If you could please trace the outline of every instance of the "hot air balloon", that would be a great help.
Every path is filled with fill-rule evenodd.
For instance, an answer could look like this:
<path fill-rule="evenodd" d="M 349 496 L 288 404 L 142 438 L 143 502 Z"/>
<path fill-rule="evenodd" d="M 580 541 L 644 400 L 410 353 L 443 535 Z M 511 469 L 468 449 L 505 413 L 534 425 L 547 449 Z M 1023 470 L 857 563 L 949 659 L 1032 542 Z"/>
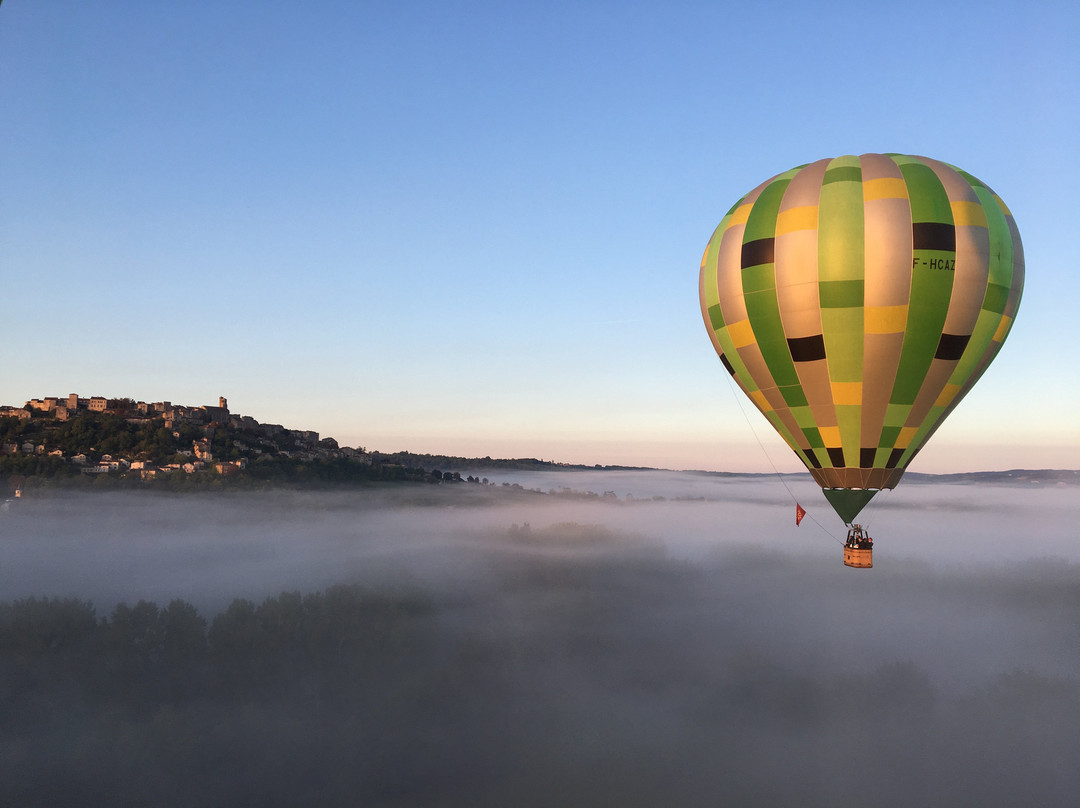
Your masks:
<path fill-rule="evenodd" d="M 738 200 L 721 220 L 706 248 L 700 270 L 700 307 L 711 340 L 729 374 L 805 464 L 839 517 L 850 527 L 848 546 L 851 561 L 870 562 L 868 538 L 853 519 L 880 489 L 895 487 L 912 459 L 987 368 L 1010 331 L 1021 298 L 1025 263 L 1019 233 L 1008 207 L 987 185 L 959 168 L 930 158 L 895 154 L 866 154 L 818 160 L 772 177 Z"/>

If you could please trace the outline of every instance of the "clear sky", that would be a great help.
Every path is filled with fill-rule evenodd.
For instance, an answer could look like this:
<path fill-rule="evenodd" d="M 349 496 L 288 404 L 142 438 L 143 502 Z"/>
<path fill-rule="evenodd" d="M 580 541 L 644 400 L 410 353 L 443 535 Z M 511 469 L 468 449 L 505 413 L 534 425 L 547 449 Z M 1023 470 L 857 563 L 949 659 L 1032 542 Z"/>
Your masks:
<path fill-rule="evenodd" d="M 910 468 L 924 472 L 1031 467 L 1080 468 L 1080 317 L 1076 246 L 1080 216 L 1080 8 L 1073 2 L 846 3 L 540 2 L 112 2 L 6 0 L 0 8 L 0 275 L 5 325 L 0 350 L 0 404 L 71 392 L 198 405 L 227 395 L 231 410 L 372 449 L 725 470 L 802 469 L 758 412 L 740 404 L 700 319 L 696 289 L 701 251 L 725 211 L 744 193 L 773 174 L 822 157 L 888 151 L 922 154 L 960 165 L 992 186 L 1014 211 L 1025 244 L 1028 283 L 1013 333 L 994 364 Z"/>

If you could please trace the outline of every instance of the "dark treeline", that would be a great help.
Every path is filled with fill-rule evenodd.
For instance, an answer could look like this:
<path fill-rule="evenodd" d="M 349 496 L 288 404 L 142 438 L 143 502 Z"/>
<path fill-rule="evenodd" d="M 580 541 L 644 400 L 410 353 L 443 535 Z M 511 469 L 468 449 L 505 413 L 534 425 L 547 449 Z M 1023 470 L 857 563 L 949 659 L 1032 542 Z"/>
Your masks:
<path fill-rule="evenodd" d="M 141 490 L 165 492 L 232 490 L 256 490 L 280 487 L 304 489 L 362 485 L 370 483 L 439 482 L 428 470 L 391 463 L 360 463 L 344 458 L 320 458 L 309 460 L 298 458 L 270 458 L 251 465 L 241 474 L 226 477 L 212 471 L 193 474 L 176 471 L 147 481 L 131 474 L 112 473 L 88 475 L 80 473 L 77 468 L 55 458 L 37 455 L 0 456 L 0 481 L 7 473 L 6 486 L 0 484 L 0 491 L 20 487 L 38 489 L 71 489 L 91 491 L 126 490 Z"/>
<path fill-rule="evenodd" d="M 258 604 L 239 598 L 208 623 L 189 602 L 174 600 L 163 608 L 149 601 L 118 605 L 108 617 L 98 617 L 91 602 L 68 598 L 30 598 L 0 604 L 0 803 L 5 805 L 126 804 L 184 805 L 248 803 L 248 795 L 264 794 L 252 804 L 294 804 L 299 795 L 324 793 L 314 780 L 345 732 L 351 744 L 370 730 L 366 715 L 394 709 L 387 693 L 412 694 L 407 683 L 429 664 L 432 607 L 423 597 L 372 593 L 356 587 L 338 586 L 316 594 L 284 593 Z"/>
<path fill-rule="evenodd" d="M 420 597 L 376 595 L 356 587 L 338 586 L 316 594 L 284 593 L 258 604 L 239 598 L 209 624 L 191 604 L 177 598 L 163 608 L 144 600 L 132 606 L 119 603 L 108 617 L 97 618 L 92 602 L 69 598 L 30 598 L 0 604 L 0 650 L 4 663 L 4 722 L 31 719 L 46 725 L 58 719 L 56 694 L 47 699 L 34 698 L 37 692 L 54 690 L 59 683 L 72 698 L 98 700 L 138 712 L 184 701 L 195 696 L 264 697 L 318 673 L 358 674 L 376 660 L 387 661 L 391 644 L 399 649 L 410 625 L 430 614 L 431 606 Z M 334 687 L 329 679 L 319 687 Z"/>

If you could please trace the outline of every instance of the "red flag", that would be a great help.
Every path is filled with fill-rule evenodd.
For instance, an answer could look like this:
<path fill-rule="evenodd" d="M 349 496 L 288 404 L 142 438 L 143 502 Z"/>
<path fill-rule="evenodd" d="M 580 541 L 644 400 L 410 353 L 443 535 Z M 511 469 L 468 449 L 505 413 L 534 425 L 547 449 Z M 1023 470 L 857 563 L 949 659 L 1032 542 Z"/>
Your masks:
<path fill-rule="evenodd" d="M 796 510 L 795 523 L 798 527 L 806 513 L 805 509 L 802 508 L 800 504 L 796 503 Z"/>

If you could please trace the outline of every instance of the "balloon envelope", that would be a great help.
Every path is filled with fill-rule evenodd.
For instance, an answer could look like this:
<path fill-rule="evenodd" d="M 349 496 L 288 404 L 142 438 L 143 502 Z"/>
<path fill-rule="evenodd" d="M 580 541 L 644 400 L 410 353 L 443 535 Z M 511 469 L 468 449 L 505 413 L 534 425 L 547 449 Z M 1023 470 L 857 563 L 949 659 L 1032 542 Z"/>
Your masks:
<path fill-rule="evenodd" d="M 914 456 L 991 363 L 1011 328 L 1021 298 L 1024 276 L 1023 248 L 1013 217 L 1003 201 L 981 181 L 954 166 L 920 156 L 867 154 L 820 160 L 777 175 L 746 194 L 724 216 L 708 244 L 701 263 L 700 302 L 708 332 L 725 368 L 810 470 L 841 518 L 850 523 L 877 490 L 894 487 Z"/>

